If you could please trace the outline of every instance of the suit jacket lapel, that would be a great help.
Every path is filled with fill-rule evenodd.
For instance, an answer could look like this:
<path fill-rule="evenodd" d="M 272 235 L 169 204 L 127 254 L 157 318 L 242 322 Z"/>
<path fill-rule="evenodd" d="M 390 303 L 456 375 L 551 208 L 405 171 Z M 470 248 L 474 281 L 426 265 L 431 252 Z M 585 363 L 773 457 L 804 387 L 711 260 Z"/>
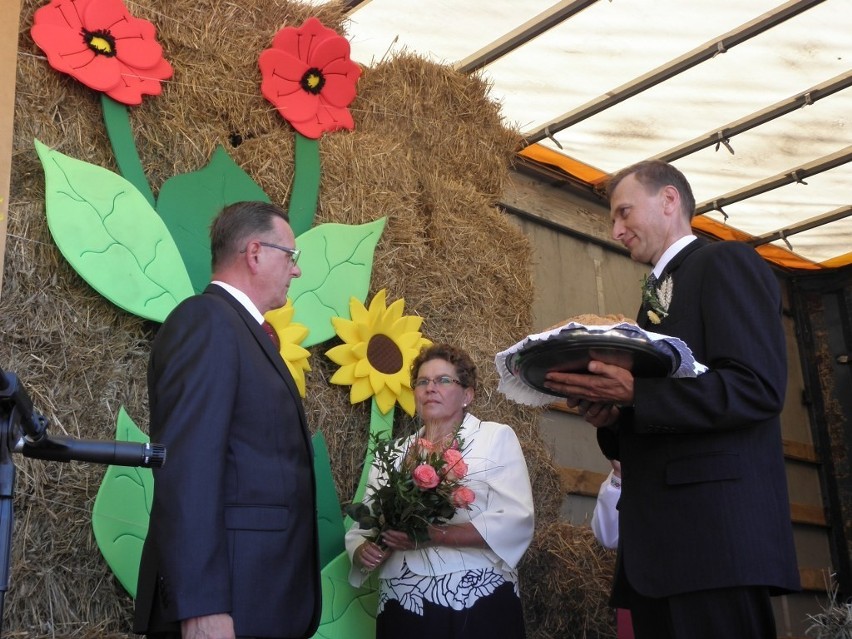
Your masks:
<path fill-rule="evenodd" d="M 661 282 L 665 277 L 670 276 L 674 277 L 674 274 L 677 270 L 693 252 L 708 244 L 709 240 L 699 238 L 691 242 L 675 255 L 666 265 L 658 278 L 658 282 Z M 637 322 L 641 329 L 648 329 L 650 324 L 650 320 L 647 315 L 648 309 L 643 301 L 638 313 Z"/>
<path fill-rule="evenodd" d="M 217 285 L 210 285 L 205 289 L 205 293 L 213 294 L 227 302 L 237 313 L 260 346 L 283 380 L 296 401 L 302 421 L 305 422 L 301 399 L 291 374 L 279 352 L 275 348 L 271 339 L 256 320 L 242 304 L 226 291 Z"/>

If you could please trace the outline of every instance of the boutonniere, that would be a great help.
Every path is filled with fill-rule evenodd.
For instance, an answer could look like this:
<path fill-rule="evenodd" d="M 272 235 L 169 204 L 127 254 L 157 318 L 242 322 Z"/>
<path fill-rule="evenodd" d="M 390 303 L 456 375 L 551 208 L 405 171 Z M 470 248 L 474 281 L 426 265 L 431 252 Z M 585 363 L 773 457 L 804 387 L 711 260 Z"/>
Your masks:
<path fill-rule="evenodd" d="M 672 300 L 673 292 L 673 281 L 671 275 L 667 275 L 658 285 L 654 284 L 647 275 L 643 277 L 642 288 L 643 293 L 642 298 L 643 304 L 648 308 L 647 315 L 651 322 L 656 325 L 661 323 L 662 319 L 666 317 Z"/>

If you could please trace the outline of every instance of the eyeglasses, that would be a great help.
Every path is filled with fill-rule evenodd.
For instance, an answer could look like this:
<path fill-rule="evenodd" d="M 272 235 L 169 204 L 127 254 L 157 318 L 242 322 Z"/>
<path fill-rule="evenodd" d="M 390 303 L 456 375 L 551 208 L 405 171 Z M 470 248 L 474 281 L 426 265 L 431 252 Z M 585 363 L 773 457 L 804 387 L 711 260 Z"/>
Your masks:
<path fill-rule="evenodd" d="M 436 386 L 447 387 L 453 384 L 457 384 L 461 386 L 462 384 L 459 380 L 446 375 L 442 375 L 435 378 L 418 377 L 413 384 L 415 388 L 427 388 L 430 383 L 434 383 Z"/>
<path fill-rule="evenodd" d="M 301 254 L 301 249 L 290 248 L 268 242 L 260 241 L 257 242 L 262 246 L 273 248 L 280 250 L 288 254 L 291 259 L 292 265 L 296 265 Z M 245 253 L 247 249 L 244 249 L 239 252 L 241 253 Z"/>

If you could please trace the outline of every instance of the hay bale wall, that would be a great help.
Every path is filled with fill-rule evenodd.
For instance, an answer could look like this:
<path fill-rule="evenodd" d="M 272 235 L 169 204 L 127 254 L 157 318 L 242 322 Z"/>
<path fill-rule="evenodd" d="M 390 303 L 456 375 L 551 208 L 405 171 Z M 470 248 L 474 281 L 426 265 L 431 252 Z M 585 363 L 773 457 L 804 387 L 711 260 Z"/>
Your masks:
<path fill-rule="evenodd" d="M 317 222 L 365 223 L 386 215 L 388 223 L 376 251 L 371 293 L 387 287 L 389 300 L 406 298 L 406 313 L 424 316 L 423 332 L 431 339 L 452 341 L 471 351 L 485 379 L 473 408 L 480 417 L 512 423 L 522 441 L 533 481 L 539 532 L 521 579 L 575 591 L 577 570 L 591 571 L 572 618 L 584 618 L 572 633 L 563 633 L 566 598 L 548 608 L 553 599 L 524 602 L 531 614 L 530 637 L 597 636 L 611 631 L 611 620 L 600 612 L 607 587 L 595 581 L 608 567 L 534 560 L 550 550 L 540 534 L 555 524 L 562 493 L 547 450 L 538 436 L 535 411 L 516 406 L 497 392 L 493 355 L 530 332 L 533 289 L 529 266 L 530 244 L 496 207 L 519 137 L 503 126 L 485 83 L 405 53 L 364 70 L 352 107 L 357 129 L 324 136 L 320 144 L 322 175 Z M 0 366 L 19 375 L 37 407 L 50 421 L 50 433 L 111 440 L 120 406 L 147 431 L 146 364 L 156 325 L 125 313 L 92 290 L 63 259 L 49 234 L 44 213 L 44 176 L 32 143 L 35 138 L 66 155 L 116 170 L 103 122 L 98 94 L 52 69 L 29 35 L 33 14 L 43 1 L 23 0 L 19 45 L 13 167 L 6 262 L 0 308 Z M 257 57 L 281 25 L 299 26 L 310 15 L 345 34 L 344 10 L 335 3 L 316 8 L 282 0 L 126 0 L 132 14 L 152 21 L 175 74 L 160 97 L 148 98 L 131 112 L 134 137 L 149 181 L 155 193 L 167 178 L 204 167 L 219 143 L 275 202 L 287 204 L 293 172 L 293 131 L 261 95 Z M 17 479 L 10 590 L 6 599 L 4 631 L 7 637 L 124 637 L 129 632 L 132 603 L 102 559 L 91 534 L 90 511 L 105 468 L 96 464 L 46 462 L 15 456 Z M 333 343 L 314 347 L 305 403 L 312 429 L 322 431 L 328 443 L 338 493 L 344 501 L 354 492 L 366 443 L 370 405 L 350 406 L 347 389 L 327 383 L 337 367 L 322 355 Z M 411 420 L 399 416 L 397 428 L 410 428 Z M 590 597 L 597 603 L 584 612 Z"/>

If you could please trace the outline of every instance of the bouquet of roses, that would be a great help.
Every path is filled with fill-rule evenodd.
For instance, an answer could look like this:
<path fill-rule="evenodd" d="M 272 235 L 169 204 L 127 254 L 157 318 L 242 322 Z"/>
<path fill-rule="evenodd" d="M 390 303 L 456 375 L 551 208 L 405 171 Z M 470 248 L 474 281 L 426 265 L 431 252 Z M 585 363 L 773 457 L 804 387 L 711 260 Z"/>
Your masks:
<path fill-rule="evenodd" d="M 345 508 L 347 514 L 359 523 L 361 529 L 375 529 L 376 533 L 368 539 L 379 544 L 380 533 L 387 529 L 404 531 L 417 543 L 428 541 L 428 525 L 443 524 L 450 520 L 459 508 L 469 509 L 475 498 L 473 491 L 462 483 L 469 469 L 463 458 L 463 442 L 456 436 L 448 446 L 442 447 L 424 438 L 417 438 L 405 449 L 398 448 L 392 441 L 375 438 L 373 443 L 374 461 L 379 470 L 379 485 L 368 485 L 371 501 L 354 503 Z"/>

